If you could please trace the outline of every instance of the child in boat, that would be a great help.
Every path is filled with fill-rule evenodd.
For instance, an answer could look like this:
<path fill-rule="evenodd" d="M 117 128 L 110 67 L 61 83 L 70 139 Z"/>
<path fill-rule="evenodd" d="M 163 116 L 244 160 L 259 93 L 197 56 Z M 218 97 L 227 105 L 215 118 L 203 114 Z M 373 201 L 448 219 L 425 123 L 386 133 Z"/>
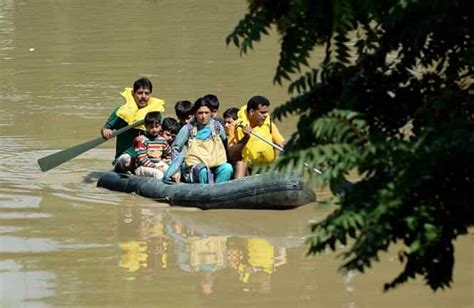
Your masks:
<path fill-rule="evenodd" d="M 135 162 L 135 174 L 141 176 L 153 177 L 158 179 L 162 179 L 164 174 L 168 168 L 168 164 L 171 159 L 171 148 L 166 139 L 162 134 L 161 115 L 159 112 L 150 112 L 145 117 L 145 123 L 146 131 L 144 135 L 136 137 L 133 144 L 134 150 L 138 153 Z"/>
<path fill-rule="evenodd" d="M 180 128 L 184 126 L 191 120 L 193 116 L 192 112 L 193 106 L 192 102 L 191 102 L 187 100 L 181 100 L 176 103 L 174 107 L 175 111 L 175 113 L 179 122 L 179 125 L 178 132 Z"/>
<path fill-rule="evenodd" d="M 229 133 L 228 132 L 229 127 L 233 122 L 237 120 L 239 108 L 235 107 L 231 107 L 224 111 L 223 116 L 224 123 L 224 127 L 228 136 Z"/>
<path fill-rule="evenodd" d="M 220 104 L 219 100 L 216 95 L 212 94 L 208 94 L 203 97 L 203 98 L 209 102 L 211 109 L 211 117 L 219 122 L 223 127 L 224 125 L 224 120 L 220 117 L 217 116 Z"/>
<path fill-rule="evenodd" d="M 180 125 L 179 124 L 177 120 L 171 117 L 167 117 L 163 119 L 162 124 L 162 135 L 167 141 L 170 146 L 174 141 L 179 130 Z"/>

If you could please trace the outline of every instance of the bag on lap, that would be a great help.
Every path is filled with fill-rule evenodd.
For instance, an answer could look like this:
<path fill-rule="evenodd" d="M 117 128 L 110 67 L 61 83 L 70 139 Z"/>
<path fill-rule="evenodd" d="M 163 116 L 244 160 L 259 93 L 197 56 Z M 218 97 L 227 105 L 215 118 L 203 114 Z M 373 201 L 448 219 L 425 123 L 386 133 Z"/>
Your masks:
<path fill-rule="evenodd" d="M 200 140 L 196 138 L 197 132 L 197 128 L 193 126 L 189 137 L 186 155 L 184 159 L 186 167 L 190 167 L 199 163 L 203 163 L 210 168 L 216 167 L 228 161 L 227 160 L 225 148 L 223 143 L 220 137 L 216 131 L 215 125 L 211 125 L 212 134 L 211 138 L 204 140 Z"/>

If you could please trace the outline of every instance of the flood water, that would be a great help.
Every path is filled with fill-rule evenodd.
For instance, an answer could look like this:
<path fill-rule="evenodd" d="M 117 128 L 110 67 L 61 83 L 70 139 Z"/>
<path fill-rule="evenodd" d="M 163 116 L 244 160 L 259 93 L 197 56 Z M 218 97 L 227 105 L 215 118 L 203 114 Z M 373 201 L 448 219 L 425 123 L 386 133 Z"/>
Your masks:
<path fill-rule="evenodd" d="M 122 102 L 119 92 L 139 77 L 147 75 L 154 83 L 154 95 L 166 101 L 165 115 L 173 115 L 173 105 L 178 100 L 195 98 L 212 92 L 220 98 L 222 111 L 231 106 L 240 106 L 256 93 L 268 96 L 274 107 L 288 99 L 286 88 L 271 83 L 278 58 L 278 39 L 275 35 L 265 38 L 249 55 L 240 57 L 237 48 L 225 46 L 225 38 L 245 12 L 246 1 L 180 1 L 158 0 L 0 0 L 0 307 L 93 306 L 222 307 L 473 307 L 473 232 L 456 241 L 456 261 L 452 289 L 432 293 L 420 279 L 385 294 L 381 287 L 401 270 L 396 248 L 380 256 L 381 261 L 365 274 L 337 272 L 341 261 L 336 252 L 307 257 L 308 222 L 323 218 L 332 210 L 315 203 L 291 211 L 256 211 L 234 210 L 208 211 L 174 208 L 144 198 L 95 188 L 97 176 L 110 169 L 114 143 L 109 142 L 43 174 L 36 163 L 38 158 L 98 137 L 100 129 L 111 111 Z M 278 124 L 284 136 L 289 137 L 295 127 L 295 118 Z M 318 189 L 318 199 L 322 201 L 329 195 L 327 191 Z"/>

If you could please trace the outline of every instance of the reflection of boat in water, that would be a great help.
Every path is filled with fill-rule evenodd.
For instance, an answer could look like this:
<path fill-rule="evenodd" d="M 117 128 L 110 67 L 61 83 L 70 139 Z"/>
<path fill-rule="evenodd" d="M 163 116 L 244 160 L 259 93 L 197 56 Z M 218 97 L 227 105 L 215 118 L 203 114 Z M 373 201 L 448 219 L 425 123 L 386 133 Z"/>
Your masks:
<path fill-rule="evenodd" d="M 273 274 L 282 266 L 289 262 L 288 248 L 298 247 L 303 244 L 305 237 L 309 232 L 307 219 L 312 215 L 313 206 L 302 207 L 289 211 L 249 211 L 241 210 L 191 211 L 181 208 L 173 209 L 132 207 L 120 207 L 119 214 L 118 234 L 122 256 L 117 266 L 128 272 L 130 279 L 134 279 L 136 273 L 143 275 L 150 275 L 150 279 L 156 278 L 156 273 L 170 270 L 172 274 L 177 269 L 191 274 L 199 285 L 199 291 L 203 294 L 209 295 L 215 291 L 215 278 L 224 276 L 237 281 L 241 289 L 246 292 L 268 293 L 271 291 Z"/>
<path fill-rule="evenodd" d="M 142 196 L 169 203 L 176 206 L 195 207 L 203 209 L 291 209 L 315 201 L 315 194 L 299 178 L 292 176 L 284 176 L 276 174 L 255 175 L 218 184 L 188 184 L 182 183 L 171 185 L 156 179 L 108 172 L 99 178 L 97 185 L 111 190 L 137 194 Z"/>
<path fill-rule="evenodd" d="M 168 265 L 168 253 L 169 239 L 165 232 L 165 227 L 163 221 L 164 218 L 163 213 L 159 212 L 150 211 L 146 209 L 134 208 L 120 208 L 119 213 L 119 218 L 118 231 L 120 243 L 119 245 L 123 253 L 119 266 L 126 269 L 131 272 L 147 269 L 162 270 L 166 269 Z"/>
<path fill-rule="evenodd" d="M 289 211 L 246 211 L 236 210 L 205 212 L 193 211 L 174 211 L 170 212 L 171 217 L 176 221 L 191 229 L 196 233 L 204 235 L 221 235 L 230 237 L 249 238 L 261 238 L 266 240 L 276 246 L 281 247 L 288 248 L 301 246 L 310 232 L 308 217 L 312 217 L 313 213 L 313 207 L 308 206 Z"/>

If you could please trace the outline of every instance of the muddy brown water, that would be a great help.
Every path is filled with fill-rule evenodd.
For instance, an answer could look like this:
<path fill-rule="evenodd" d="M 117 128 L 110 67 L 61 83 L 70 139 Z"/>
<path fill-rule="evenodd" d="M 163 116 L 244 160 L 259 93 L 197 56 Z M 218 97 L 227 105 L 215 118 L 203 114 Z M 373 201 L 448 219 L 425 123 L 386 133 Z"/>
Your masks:
<path fill-rule="evenodd" d="M 154 83 L 154 95 L 166 100 L 166 113 L 171 116 L 174 102 L 213 93 L 221 99 L 221 109 L 244 104 L 251 95 L 261 94 L 270 98 L 274 107 L 289 98 L 285 88 L 271 83 L 278 58 L 278 38 L 273 34 L 256 45 L 249 55 L 240 57 L 237 48 L 225 46 L 225 38 L 245 12 L 246 1 L 213 1 L 109 0 L 89 1 L 67 0 L 0 0 L 0 307 L 93 306 L 222 307 L 473 307 L 473 233 L 459 239 L 456 244 L 456 262 L 452 289 L 433 293 L 419 279 L 388 293 L 382 293 L 382 286 L 400 271 L 396 248 L 380 257 L 381 261 L 365 274 L 337 272 L 341 261 L 337 253 L 328 252 L 315 257 L 307 257 L 308 222 L 323 218 L 332 210 L 315 203 L 290 211 L 197 211 L 175 208 L 139 197 L 95 188 L 96 176 L 110 169 L 110 161 L 113 155 L 113 142 L 107 143 L 47 173 L 40 172 L 36 162 L 38 158 L 97 137 L 100 128 L 113 108 L 121 102 L 119 92 L 140 76 L 148 76 Z M 295 129 L 295 118 L 278 123 L 285 138 Z M 328 197 L 328 191 L 318 190 L 319 201 Z"/>

